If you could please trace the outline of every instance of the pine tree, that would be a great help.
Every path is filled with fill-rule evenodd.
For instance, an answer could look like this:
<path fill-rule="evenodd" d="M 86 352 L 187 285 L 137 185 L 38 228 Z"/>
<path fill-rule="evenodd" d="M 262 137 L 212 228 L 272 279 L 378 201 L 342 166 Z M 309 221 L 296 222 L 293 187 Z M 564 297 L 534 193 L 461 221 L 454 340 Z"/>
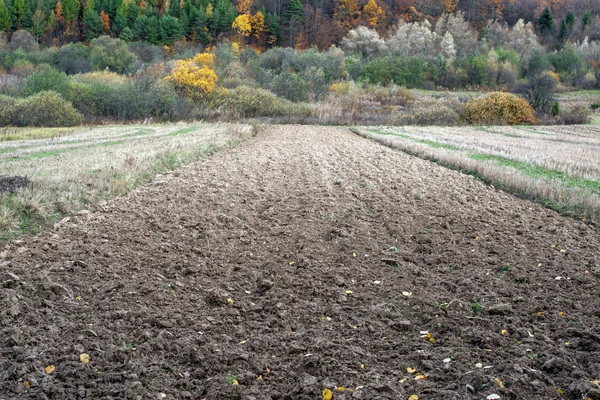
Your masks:
<path fill-rule="evenodd" d="M 83 20 L 82 20 L 84 27 L 86 40 L 90 40 L 94 39 L 98 37 L 102 34 L 104 27 L 102 19 L 96 10 L 92 7 L 85 9 L 83 16 Z"/>
<path fill-rule="evenodd" d="M 0 32 L 4 32 L 11 28 L 11 22 L 10 15 L 9 11 L 4 2 L 4 0 L 0 0 Z"/>
<path fill-rule="evenodd" d="M 15 0 L 13 4 L 13 19 L 15 23 L 17 29 L 18 29 L 22 28 L 25 17 L 27 12 L 25 2 L 24 0 Z"/>
<path fill-rule="evenodd" d="M 69 29 L 72 23 L 76 21 L 79 13 L 80 6 L 78 0 L 63 0 L 63 11 L 62 11 L 67 29 Z"/>
<path fill-rule="evenodd" d="M 575 16 L 573 12 L 571 11 L 569 11 L 566 17 L 566 22 L 567 26 L 571 31 L 574 27 L 575 23 Z"/>
<path fill-rule="evenodd" d="M 285 24 L 289 24 L 293 19 L 299 22 L 303 22 L 303 13 L 304 11 L 303 6 L 300 0 L 291 0 L 288 5 L 286 10 L 284 14 L 284 20 L 283 18 Z"/>
<path fill-rule="evenodd" d="M 135 35 L 135 31 L 134 27 L 136 23 L 136 21 L 140 15 L 140 10 L 135 0 L 130 0 L 127 6 L 127 11 L 125 15 L 127 16 L 128 22 L 128 26 L 133 29 L 132 30 Z"/>
<path fill-rule="evenodd" d="M 553 24 L 554 26 L 553 17 L 551 11 L 549 7 L 546 7 L 543 11 L 539 19 L 538 20 L 538 28 L 541 35 L 545 35 L 550 33 L 552 32 Z"/>
<path fill-rule="evenodd" d="M 589 26 L 591 18 L 591 15 L 589 11 L 586 11 L 583 16 L 582 21 L 582 30 L 586 30 Z"/>
<path fill-rule="evenodd" d="M 122 31 L 128 26 L 128 21 L 126 17 L 122 12 L 118 12 L 113 22 L 112 27 L 113 32 L 118 36 L 119 36 Z"/>
<path fill-rule="evenodd" d="M 169 15 L 163 15 L 159 22 L 160 26 L 160 39 L 162 43 L 166 45 L 170 45 L 182 37 L 182 30 L 177 19 Z"/>

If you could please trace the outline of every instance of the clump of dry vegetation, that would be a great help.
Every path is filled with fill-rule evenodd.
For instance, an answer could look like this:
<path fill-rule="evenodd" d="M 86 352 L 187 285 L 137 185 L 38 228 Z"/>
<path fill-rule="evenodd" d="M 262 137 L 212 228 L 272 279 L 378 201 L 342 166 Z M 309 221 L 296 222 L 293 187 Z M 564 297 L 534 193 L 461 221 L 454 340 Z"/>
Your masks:
<path fill-rule="evenodd" d="M 498 187 L 544 204 L 567 214 L 584 218 L 600 224 L 600 128 L 587 126 L 558 126 L 514 127 L 505 126 L 448 128 L 432 127 L 413 127 L 409 129 L 402 127 L 362 128 L 355 130 L 360 134 L 401 150 L 474 175 Z"/>
<path fill-rule="evenodd" d="M 529 124 L 535 124 L 538 122 L 535 116 L 535 112 L 529 103 L 524 99 L 510 93 L 494 92 L 482 98 L 470 100 L 465 106 L 464 114 L 464 118 L 468 123 L 477 124 L 506 124 L 510 125 Z"/>
<path fill-rule="evenodd" d="M 47 129 L 40 135 L 50 138 L 33 140 L 27 138 L 40 134 L 39 130 L 25 129 L 20 133 L 13 127 L 10 134 L 14 140 L 0 142 L 0 163 L 2 174 L 7 180 L 13 177 L 26 177 L 28 183 L 13 190 L 13 186 L 5 185 L 0 187 L 0 239 L 7 239 L 23 233 L 36 232 L 41 225 L 60 221 L 63 216 L 92 207 L 100 202 L 122 195 L 151 180 L 157 175 L 172 170 L 253 135 L 251 126 L 238 124 L 172 124 L 168 125 L 136 125 L 92 128 L 73 130 Z"/>

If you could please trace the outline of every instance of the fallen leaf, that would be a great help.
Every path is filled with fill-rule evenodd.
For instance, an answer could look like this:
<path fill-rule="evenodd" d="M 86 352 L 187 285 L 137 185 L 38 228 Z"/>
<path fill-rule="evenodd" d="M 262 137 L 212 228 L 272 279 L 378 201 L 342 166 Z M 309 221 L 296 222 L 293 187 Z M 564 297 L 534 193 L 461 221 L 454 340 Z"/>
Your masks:
<path fill-rule="evenodd" d="M 426 336 L 428 339 L 432 337 L 432 334 L 428 332 L 426 335 Z"/>
<path fill-rule="evenodd" d="M 258 375 L 260 376 L 256 379 L 260 381 L 264 379 L 263 378 L 262 375 Z"/>
<path fill-rule="evenodd" d="M 265 369 L 268 374 L 269 373 L 272 371 L 270 369 L 267 363 L 265 366 Z"/>
<path fill-rule="evenodd" d="M 527 332 L 529 336 L 529 337 L 533 337 L 536 335 L 532 334 L 529 330 Z"/>
<path fill-rule="evenodd" d="M 46 374 L 51 374 L 55 369 L 56 368 L 52 365 L 48 365 L 45 369 Z"/>
<path fill-rule="evenodd" d="M 336 390 L 340 391 L 341 392 L 342 392 L 346 390 L 344 387 L 336 387 Z"/>
<path fill-rule="evenodd" d="M 420 331 L 420 334 L 422 335 L 426 335 L 430 332 L 428 331 Z"/>
<path fill-rule="evenodd" d="M 413 379 L 418 380 L 423 380 L 429 377 L 427 376 L 429 375 L 423 375 L 419 374 Z"/>
<path fill-rule="evenodd" d="M 350 290 L 346 290 L 346 294 L 349 294 L 347 295 L 354 293 Z"/>
<path fill-rule="evenodd" d="M 90 362 L 90 358 L 89 354 L 85 353 L 81 353 L 83 354 L 80 354 L 80 361 L 85 364 L 88 364 Z"/>
<path fill-rule="evenodd" d="M 361 369 L 364 369 L 365 368 L 364 364 L 361 363 L 360 366 Z"/>
<path fill-rule="evenodd" d="M 430 336 L 429 340 L 432 344 L 433 343 L 435 342 L 435 338 L 431 337 Z"/>
<path fill-rule="evenodd" d="M 247 339 L 240 342 L 241 346 L 242 345 L 246 343 L 246 341 L 247 343 L 249 339 Z"/>
<path fill-rule="evenodd" d="M 561 248 L 560 253 L 564 253 L 567 251 L 563 249 L 562 250 Z"/>
<path fill-rule="evenodd" d="M 418 395 L 414 394 L 412 395 L 407 399 L 410 400 L 417 400 L 419 399 Z"/>
<path fill-rule="evenodd" d="M 295 262 L 291 261 L 290 260 L 289 265 L 293 265 L 294 263 Z"/>
<path fill-rule="evenodd" d="M 508 330 L 504 329 L 501 332 L 502 335 L 507 337 L 511 335 L 510 334 Z"/>
<path fill-rule="evenodd" d="M 26 389 L 30 388 L 30 383 L 28 381 L 24 381 L 23 384 Z"/>
<path fill-rule="evenodd" d="M 542 263 L 540 263 L 539 262 L 538 267 L 542 267 Z"/>
<path fill-rule="evenodd" d="M 228 297 L 227 302 L 229 305 L 233 305 L 234 304 L 234 300 L 231 298 L 229 298 Z"/>
<path fill-rule="evenodd" d="M 475 240 L 479 240 L 479 236 L 478 235 L 475 239 Z"/>
<path fill-rule="evenodd" d="M 416 372 L 416 370 L 410 367 L 408 367 L 407 370 L 408 373 L 412 374 Z"/>
<path fill-rule="evenodd" d="M 486 397 L 487 400 L 494 400 L 501 399 L 501 396 L 497 394 L 491 394 Z"/>
<path fill-rule="evenodd" d="M 239 385 L 239 382 L 236 380 L 232 380 L 232 385 Z"/>
<path fill-rule="evenodd" d="M 401 380 L 400 378 L 399 383 L 403 383 L 407 380 L 404 378 L 402 379 Z"/>
<path fill-rule="evenodd" d="M 501 389 L 504 389 L 505 387 L 503 383 L 499 378 L 495 378 L 494 380 L 498 385 Z"/>
<path fill-rule="evenodd" d="M 591 273 L 590 272 L 589 270 L 585 270 L 584 273 L 585 274 L 587 275 Z"/>
<path fill-rule="evenodd" d="M 565 391 L 559 388 L 558 390 L 557 388 L 557 391 L 561 396 L 564 395 L 565 392 L 563 392 Z"/>
<path fill-rule="evenodd" d="M 81 301 L 82 297 L 80 296 L 78 296 L 74 299 L 77 301 Z"/>
<path fill-rule="evenodd" d="M 324 400 L 331 400 L 333 398 L 333 394 L 332 394 L 331 390 L 327 389 L 323 389 L 322 392 L 322 396 Z"/>
<path fill-rule="evenodd" d="M 401 293 L 403 294 L 403 295 L 407 297 L 413 296 L 411 295 L 414 293 L 405 291 Z"/>
<path fill-rule="evenodd" d="M 566 312 L 562 311 L 560 312 L 559 313 L 560 317 L 565 318 L 566 316 Z"/>
<path fill-rule="evenodd" d="M 543 312 L 542 311 L 538 311 L 537 314 L 538 316 L 542 316 Z"/>
<path fill-rule="evenodd" d="M 554 244 L 551 245 L 552 248 L 556 248 L 556 245 Z"/>
<path fill-rule="evenodd" d="M 166 394 L 162 393 L 160 393 L 160 397 L 162 398 L 166 398 L 167 397 Z"/>
<path fill-rule="evenodd" d="M 596 384 L 594 385 L 600 386 L 600 380 L 596 379 L 597 380 L 592 380 L 591 383 Z"/>

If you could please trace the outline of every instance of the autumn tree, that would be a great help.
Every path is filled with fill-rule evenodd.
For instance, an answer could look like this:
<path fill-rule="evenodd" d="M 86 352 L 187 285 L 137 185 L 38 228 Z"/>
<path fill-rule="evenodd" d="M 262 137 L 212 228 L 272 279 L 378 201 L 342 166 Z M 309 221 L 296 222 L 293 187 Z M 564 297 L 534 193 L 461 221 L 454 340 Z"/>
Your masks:
<path fill-rule="evenodd" d="M 79 13 L 80 5 L 78 0 L 63 0 L 62 5 L 62 14 L 64 18 L 67 33 L 71 33 L 71 29 L 73 24 L 77 19 Z"/>
<path fill-rule="evenodd" d="M 333 15 L 333 19 L 340 29 L 344 34 L 357 26 L 360 20 L 361 14 L 357 0 L 337 0 L 334 8 Z"/>
<path fill-rule="evenodd" d="M 110 29 L 110 18 L 108 14 L 103 10 L 100 13 L 100 17 L 102 21 L 103 30 L 102 33 L 107 34 Z"/>
<path fill-rule="evenodd" d="M 369 0 L 367 4 L 363 8 L 362 16 L 366 19 L 367 24 L 371 29 L 375 29 L 381 32 L 385 27 L 385 16 L 382 7 L 377 4 L 376 0 Z"/>
<path fill-rule="evenodd" d="M 173 83 L 175 87 L 183 92 L 186 96 L 196 100 L 202 100 L 209 96 L 217 87 L 218 78 L 214 71 L 214 58 L 213 54 L 203 53 L 197 55 L 192 59 L 180 60 L 176 61 L 175 67 L 169 76 L 165 79 Z"/>

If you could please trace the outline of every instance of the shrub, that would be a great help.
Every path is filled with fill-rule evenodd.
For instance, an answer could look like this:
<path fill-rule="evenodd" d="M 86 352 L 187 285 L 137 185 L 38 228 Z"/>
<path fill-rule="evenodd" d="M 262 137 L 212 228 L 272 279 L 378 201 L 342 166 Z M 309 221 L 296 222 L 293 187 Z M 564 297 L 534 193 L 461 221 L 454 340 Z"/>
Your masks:
<path fill-rule="evenodd" d="M 225 91 L 216 97 L 216 105 L 231 111 L 237 116 L 244 118 L 255 117 L 297 116 L 309 116 L 311 112 L 310 106 L 303 104 L 294 104 L 288 100 L 279 98 L 273 93 L 263 89 L 256 89 L 244 86 L 240 86 L 235 89 Z"/>
<path fill-rule="evenodd" d="M 19 100 L 16 104 L 16 113 L 20 124 L 28 126 L 43 126 L 50 127 L 73 126 L 78 125 L 82 123 L 82 116 L 70 103 L 65 100 L 56 92 L 48 91 L 46 92 L 41 92 L 32 96 Z"/>
<path fill-rule="evenodd" d="M 552 107 L 551 111 L 551 115 L 555 117 L 559 115 L 560 115 L 560 106 L 559 102 L 555 102 Z"/>
<path fill-rule="evenodd" d="M 299 75 L 288 71 L 284 71 L 273 79 L 270 86 L 272 92 L 279 96 L 294 102 L 304 102 L 308 101 L 308 85 Z"/>
<path fill-rule="evenodd" d="M 18 121 L 16 113 L 16 99 L 8 96 L 0 95 L 0 126 L 7 126 L 16 125 Z"/>
<path fill-rule="evenodd" d="M 165 80 L 172 82 L 177 89 L 182 91 L 188 97 L 197 100 L 206 98 L 212 94 L 217 87 L 218 78 L 213 69 L 214 61 L 214 56 L 208 53 L 196 54 L 193 59 L 181 60 L 175 61 L 175 67 L 171 73 Z"/>
<path fill-rule="evenodd" d="M 39 50 L 39 45 L 37 41 L 33 37 L 29 31 L 25 30 L 18 30 L 12 35 L 10 45 L 10 49 L 14 51 L 18 49 L 23 49 L 27 53 L 33 52 Z"/>
<path fill-rule="evenodd" d="M 535 116 L 534 111 L 530 104 L 524 99 L 510 93 L 494 92 L 482 98 L 470 100 L 465 106 L 463 117 L 467 122 L 475 124 L 493 124 L 502 123 L 511 125 L 516 124 L 534 124 L 538 122 Z"/>
<path fill-rule="evenodd" d="M 590 122 L 590 111 L 586 108 L 582 106 L 575 106 L 575 107 L 561 114 L 558 122 L 562 124 L 569 125 L 586 124 Z"/>
<path fill-rule="evenodd" d="M 89 72 L 92 68 L 89 58 L 90 58 L 90 52 L 88 48 L 81 43 L 69 43 L 58 50 L 55 55 L 55 64 L 58 69 L 70 75 Z"/>
<path fill-rule="evenodd" d="M 600 109 L 600 103 L 592 103 L 590 106 L 590 108 L 594 111 L 595 111 L 599 109 Z"/>
<path fill-rule="evenodd" d="M 119 73 L 126 73 L 133 72 L 136 60 L 134 55 L 129 52 L 126 43 L 122 40 L 118 39 L 114 39 L 108 36 L 101 36 L 91 41 L 90 45 L 91 53 L 90 60 L 93 67 L 98 70 L 103 70 L 107 68 L 111 71 Z"/>
<path fill-rule="evenodd" d="M 69 95 L 70 85 L 69 77 L 66 74 L 51 67 L 47 67 L 36 71 L 28 77 L 22 92 L 22 96 L 26 97 L 44 91 L 53 91 L 57 92 L 67 99 Z"/>
<path fill-rule="evenodd" d="M 365 81 L 372 84 L 380 83 L 386 85 L 393 83 L 411 88 L 418 87 L 422 84 L 424 75 L 427 65 L 426 59 L 419 57 L 402 58 L 398 57 L 386 56 L 388 57 L 378 58 L 373 60 L 364 65 L 359 74 L 359 80 Z"/>

